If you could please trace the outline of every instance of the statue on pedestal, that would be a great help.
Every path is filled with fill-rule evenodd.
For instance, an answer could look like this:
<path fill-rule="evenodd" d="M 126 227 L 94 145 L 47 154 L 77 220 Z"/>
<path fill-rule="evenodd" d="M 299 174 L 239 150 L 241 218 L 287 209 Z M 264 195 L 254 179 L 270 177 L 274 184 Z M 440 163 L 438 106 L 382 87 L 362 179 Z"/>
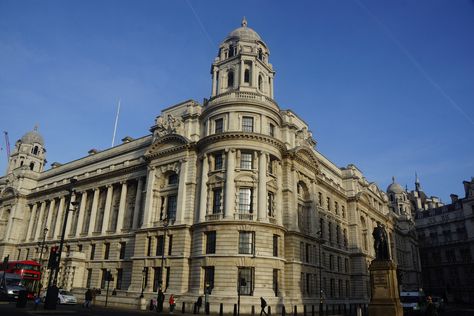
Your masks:
<path fill-rule="evenodd" d="M 387 234 L 384 227 L 381 223 L 377 223 L 377 227 L 375 227 L 372 234 L 374 238 L 374 247 L 376 256 L 376 260 L 390 260 L 390 256 L 388 246 L 388 239 Z"/>

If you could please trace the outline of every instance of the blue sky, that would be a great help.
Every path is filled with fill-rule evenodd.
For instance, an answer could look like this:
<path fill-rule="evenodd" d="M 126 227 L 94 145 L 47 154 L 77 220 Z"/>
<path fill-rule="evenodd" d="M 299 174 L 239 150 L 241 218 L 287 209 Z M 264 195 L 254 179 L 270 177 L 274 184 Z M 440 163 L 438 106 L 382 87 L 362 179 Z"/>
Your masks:
<path fill-rule="evenodd" d="M 11 145 L 36 124 L 45 139 L 49 163 L 70 161 L 86 155 L 90 148 L 107 149 L 111 144 L 115 113 L 119 97 L 122 105 L 117 134 L 119 140 L 125 136 L 139 137 L 148 134 L 154 119 L 162 109 L 188 99 L 202 100 L 210 95 L 211 86 L 210 67 L 220 42 L 247 17 L 248 25 L 259 33 L 270 48 L 270 60 L 276 70 L 275 98 L 282 109 L 292 109 L 308 123 L 318 144 L 317 149 L 340 167 L 354 162 L 371 182 L 375 180 L 384 191 L 394 175 L 401 185 L 413 188 L 414 174 L 418 172 L 424 191 L 448 201 L 450 193 L 463 194 L 462 181 L 474 176 L 474 5 L 474 1 L 425 0 L 411 1 L 352 0 L 288 1 L 83 1 L 0 1 L 0 129 L 9 132 Z M 1 174 L 6 168 L 5 143 L 2 137 L 0 159 Z"/>

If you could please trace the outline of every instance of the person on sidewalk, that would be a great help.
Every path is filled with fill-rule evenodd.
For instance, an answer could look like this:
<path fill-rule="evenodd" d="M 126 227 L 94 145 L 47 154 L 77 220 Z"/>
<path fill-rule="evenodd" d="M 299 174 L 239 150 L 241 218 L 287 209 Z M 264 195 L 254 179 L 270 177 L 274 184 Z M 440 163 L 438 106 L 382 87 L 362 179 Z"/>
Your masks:
<path fill-rule="evenodd" d="M 197 300 L 196 305 L 197 314 L 199 314 L 200 309 L 202 305 L 202 298 L 200 295 Z"/>
<path fill-rule="evenodd" d="M 165 296 L 161 288 L 160 288 L 158 292 L 157 299 L 157 307 L 156 309 L 158 313 L 162 313 L 163 311 L 163 306 L 165 298 Z"/>
<path fill-rule="evenodd" d="M 433 304 L 431 296 L 428 296 L 426 300 L 427 300 L 427 306 L 425 311 L 425 315 L 428 316 L 438 316 L 437 310 L 434 304 Z"/>
<path fill-rule="evenodd" d="M 88 290 L 85 293 L 85 300 L 83 306 L 83 307 L 88 308 L 90 308 L 92 301 L 93 297 L 92 292 L 90 289 L 86 289 Z"/>
<path fill-rule="evenodd" d="M 267 304 L 264 298 L 262 297 L 260 298 L 261 302 L 261 309 L 260 316 L 262 316 L 262 314 L 266 314 L 264 315 L 268 316 L 267 311 L 266 313 L 265 309 L 267 305 Z"/>
<path fill-rule="evenodd" d="M 174 309 L 176 304 L 175 303 L 175 299 L 173 294 L 171 294 L 169 300 L 169 308 L 170 314 L 173 314 Z"/>

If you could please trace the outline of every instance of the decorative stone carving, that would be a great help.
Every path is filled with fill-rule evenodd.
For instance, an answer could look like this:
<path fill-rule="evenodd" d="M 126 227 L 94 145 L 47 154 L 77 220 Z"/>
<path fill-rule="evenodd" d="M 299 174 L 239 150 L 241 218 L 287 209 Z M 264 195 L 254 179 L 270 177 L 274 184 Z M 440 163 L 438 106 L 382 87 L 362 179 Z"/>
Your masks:
<path fill-rule="evenodd" d="M 158 116 L 156 119 L 156 124 L 154 128 L 155 136 L 163 137 L 164 136 L 170 134 L 182 134 L 184 126 L 181 118 L 173 116 L 172 114 L 168 114 L 165 119 L 163 116 Z"/>

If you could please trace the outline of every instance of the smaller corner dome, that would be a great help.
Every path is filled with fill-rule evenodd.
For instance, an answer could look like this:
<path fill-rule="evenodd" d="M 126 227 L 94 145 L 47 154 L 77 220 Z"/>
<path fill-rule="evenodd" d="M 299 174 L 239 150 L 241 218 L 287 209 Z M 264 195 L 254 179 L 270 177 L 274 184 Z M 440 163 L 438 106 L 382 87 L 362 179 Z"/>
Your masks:
<path fill-rule="evenodd" d="M 37 143 L 43 146 L 44 146 L 44 141 L 43 137 L 39 134 L 37 130 L 39 128 L 35 127 L 34 130 L 29 132 L 22 136 L 21 141 L 22 143 L 27 144 L 32 144 Z"/>
<path fill-rule="evenodd" d="M 404 192 L 404 190 L 399 184 L 395 182 L 395 178 L 393 176 L 392 178 L 392 182 L 387 188 L 387 193 L 389 193 L 400 194 Z"/>
<path fill-rule="evenodd" d="M 244 16 L 241 25 L 242 26 L 238 28 L 229 33 L 229 34 L 225 40 L 226 41 L 235 38 L 246 41 L 263 41 L 257 32 L 247 26 L 247 21 Z"/>

